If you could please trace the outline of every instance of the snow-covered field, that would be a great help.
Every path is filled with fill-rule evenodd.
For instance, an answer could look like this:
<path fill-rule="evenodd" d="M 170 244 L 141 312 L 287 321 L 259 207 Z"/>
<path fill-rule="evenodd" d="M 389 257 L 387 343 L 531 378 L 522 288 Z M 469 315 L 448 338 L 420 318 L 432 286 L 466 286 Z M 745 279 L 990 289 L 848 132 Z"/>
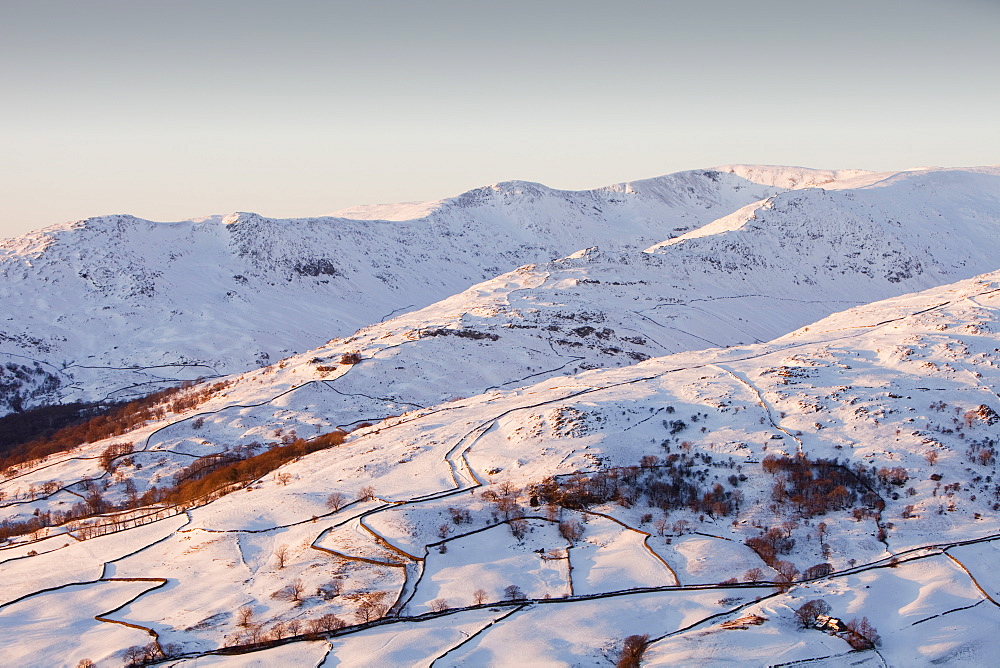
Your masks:
<path fill-rule="evenodd" d="M 897 174 L 839 173 L 734 167 L 582 193 L 557 193 L 529 184 L 498 187 L 419 209 L 424 224 L 443 236 L 444 221 L 472 221 L 529 236 L 583 210 L 568 243 L 610 240 L 609 224 L 630 224 L 621 244 L 501 273 L 441 301 L 382 320 L 366 310 L 360 331 L 318 307 L 313 314 L 341 338 L 260 368 L 240 361 L 224 386 L 129 432 L 9 470 L 0 481 L 0 521 L 23 522 L 94 496 L 116 505 L 171 482 L 193 462 L 268 448 L 342 429 L 350 432 L 344 443 L 302 456 L 215 499 L 113 513 L 88 530 L 78 521 L 0 543 L 0 655 L 20 665 L 124 664 L 128 647 L 146 645 L 168 665 L 607 665 L 618 660 L 628 636 L 646 636 L 648 665 L 770 665 L 809 660 L 820 665 L 988 664 L 994 655 L 1000 581 L 993 575 L 1000 503 L 996 458 L 1000 425 L 999 170 L 927 170 Z M 852 634 L 800 627 L 794 611 L 819 598 L 842 623 L 866 618 L 882 638 L 877 647 L 851 650 Z M 27 256 L 71 245 L 69 227 L 7 244 L 28 285 Z M 191 227 L 117 221 L 122 240 L 140 228 L 157 235 L 191 235 Z M 691 228 L 669 240 L 653 212 L 667 205 Z M 357 236 L 371 216 L 393 220 L 394 213 L 381 209 L 328 223 Z M 135 450 L 102 469 L 101 452 L 123 441 Z M 320 222 L 286 221 L 289 236 L 319 234 Z M 156 349 L 133 337 L 128 356 Z M 441 285 L 472 277 L 466 263 Z M 212 335 L 248 326 L 237 317 Z M 670 189 L 699 182 L 694 195 Z M 75 232 L 98 235 L 88 222 Z"/>

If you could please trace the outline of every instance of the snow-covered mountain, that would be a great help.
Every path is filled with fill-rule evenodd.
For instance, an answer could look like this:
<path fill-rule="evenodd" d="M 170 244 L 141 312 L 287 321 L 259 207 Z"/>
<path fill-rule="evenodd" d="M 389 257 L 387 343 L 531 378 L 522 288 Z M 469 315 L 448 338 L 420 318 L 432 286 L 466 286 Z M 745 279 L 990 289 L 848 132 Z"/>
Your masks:
<path fill-rule="evenodd" d="M 33 368 L 37 360 L 49 381 L 40 390 L 27 383 L 18 404 L 26 405 L 77 398 L 98 399 L 151 389 L 161 382 L 251 369 L 405 310 L 423 306 L 523 264 L 554 259 L 595 244 L 640 248 L 706 223 L 734 209 L 784 190 L 726 172 L 696 171 L 582 192 L 556 191 L 534 183 L 505 182 L 417 208 L 401 209 L 420 217 L 399 221 L 400 208 L 380 208 L 381 220 L 337 218 L 275 220 L 248 213 L 171 224 L 155 223 L 128 216 L 109 216 L 56 226 L 0 245 L 0 352 L 13 363 Z"/>
<path fill-rule="evenodd" d="M 991 565 L 1000 536 L 997 450 L 1000 445 L 1000 168 L 928 169 L 888 174 L 729 166 L 579 193 L 558 192 L 533 184 L 504 184 L 435 203 L 357 208 L 328 219 L 273 221 L 247 215 L 168 225 L 122 218 L 90 221 L 7 242 L 5 303 L 52 308 L 5 316 L 6 392 L 24 405 L 117 392 L 125 383 L 202 374 L 236 370 L 79 429 L 80 439 L 0 472 L 0 656 L 17 665 L 129 664 L 208 665 L 603 665 L 636 651 L 649 666 L 716 663 L 856 665 L 984 664 L 996 655 L 1000 584 Z M 243 277 L 235 298 L 215 299 L 230 274 Z M 91 353 L 100 364 L 56 360 L 69 349 Z M 114 362 L 144 369 L 89 369 Z M 117 258 L 125 270 L 96 273 Z"/>
<path fill-rule="evenodd" d="M 886 187 L 894 195 L 870 212 L 847 194 L 875 189 L 871 184 L 895 177 L 885 174 L 739 166 L 725 166 L 579 192 L 555 191 L 533 183 L 508 182 L 430 204 L 353 210 L 357 220 L 341 218 L 270 220 L 249 213 L 166 225 L 118 215 L 58 226 L 5 243 L 0 249 L 0 353 L 12 367 L 5 373 L 3 411 L 58 401 L 124 398 L 182 379 L 223 374 L 256 367 L 401 312 L 422 307 L 520 265 L 548 261 L 594 245 L 606 252 L 637 250 L 701 228 L 747 206 L 774 206 L 774 198 L 796 187 L 821 198 L 819 187 L 845 189 L 815 203 L 819 214 L 856 223 L 870 216 L 887 226 L 891 220 L 921 220 L 928 196 Z M 964 235 L 970 219 L 992 216 L 996 187 L 978 181 L 995 179 L 995 171 L 924 171 L 896 176 L 939 181 L 927 187 L 945 189 L 940 225 L 948 232 Z M 886 265 L 886 271 L 909 272 L 906 260 L 878 257 L 861 236 L 829 250 L 833 255 L 857 252 L 853 264 Z M 686 242 L 701 254 L 680 259 L 693 272 L 732 269 L 732 261 L 720 266 L 715 249 Z M 994 239 L 974 229 L 971 240 L 988 255 Z M 878 291 L 835 298 L 858 304 L 887 294 Z M 791 210 L 773 237 L 789 233 L 799 219 Z M 968 267 L 964 273 L 942 273 L 948 280 L 976 273 Z M 773 236 L 755 250 L 766 255 Z M 820 313 L 815 311 L 794 323 L 806 322 Z M 837 235 L 841 230 L 834 224 L 826 234 Z M 390 220 L 363 220 L 374 214 Z M 924 280 L 918 287 L 941 283 Z"/>

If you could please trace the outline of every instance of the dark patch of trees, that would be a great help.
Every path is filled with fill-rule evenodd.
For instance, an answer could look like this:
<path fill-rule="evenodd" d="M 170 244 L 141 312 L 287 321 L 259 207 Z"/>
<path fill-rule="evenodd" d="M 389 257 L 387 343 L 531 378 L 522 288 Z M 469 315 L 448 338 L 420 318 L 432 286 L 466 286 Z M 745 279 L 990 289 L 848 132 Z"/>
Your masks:
<path fill-rule="evenodd" d="M 238 451 L 211 456 L 207 464 L 202 465 L 199 460 L 175 475 L 176 483 L 170 487 L 160 488 L 152 487 L 140 498 L 140 505 L 147 505 L 154 502 L 165 502 L 171 504 L 183 504 L 235 484 L 246 483 L 259 478 L 287 463 L 297 458 L 343 443 L 347 433 L 339 430 L 316 437 L 309 441 L 297 439 L 286 445 L 275 445 L 260 454 L 244 456 Z M 254 449 L 248 448 L 242 453 L 252 453 Z"/>
<path fill-rule="evenodd" d="M 5 405 L 17 413 L 23 412 L 25 402 L 34 399 L 51 395 L 60 387 L 60 379 L 55 375 L 43 369 L 40 363 L 36 361 L 33 366 L 16 363 L 12 361 L 0 366 L 0 407 Z M 0 332 L 0 341 L 11 339 Z M 36 345 L 42 342 L 35 339 Z"/>
<path fill-rule="evenodd" d="M 795 539 L 790 536 L 790 531 L 776 527 L 771 527 L 760 535 L 749 538 L 744 542 L 759 555 L 764 562 L 774 569 L 778 563 L 778 556 L 790 553 L 795 545 Z"/>
<path fill-rule="evenodd" d="M 21 444 L 48 438 L 61 429 L 80 424 L 93 417 L 114 407 L 93 403 L 76 402 L 76 403 L 46 406 L 0 417 L 0 455 L 5 455 L 7 451 Z"/>
<path fill-rule="evenodd" d="M 847 632 L 846 639 L 853 649 L 873 649 L 881 645 L 881 639 L 880 635 L 869 621 L 867 617 L 863 617 L 859 619 L 855 618 L 846 623 Z"/>
<path fill-rule="evenodd" d="M 835 459 L 811 459 L 801 454 L 793 457 L 768 455 L 761 462 L 763 469 L 777 478 L 772 491 L 772 499 L 779 504 L 794 506 L 797 515 L 808 518 L 855 506 L 858 502 L 875 513 L 880 512 L 884 507 L 884 502 L 873 489 L 874 481 L 861 464 L 853 470 Z M 897 472 L 893 471 L 885 479 L 895 485 Z M 902 474 L 905 483 L 905 469 Z"/>
<path fill-rule="evenodd" d="M 679 419 L 677 420 L 664 420 L 663 423 L 664 428 L 667 429 L 670 435 L 675 435 L 683 431 L 687 427 L 686 423 Z"/>
<path fill-rule="evenodd" d="M 496 341 L 500 338 L 499 335 L 467 328 L 460 329 L 442 328 L 421 330 L 421 337 L 453 336 L 475 340 L 485 340 Z"/>
<path fill-rule="evenodd" d="M 795 618 L 800 628 L 808 628 L 812 626 L 820 615 L 829 615 L 831 609 L 828 603 L 822 599 L 814 599 L 806 602 L 795 611 Z"/>
<path fill-rule="evenodd" d="M 316 437 L 309 441 L 296 439 L 287 444 L 273 444 L 271 448 L 260 454 L 254 453 L 259 444 L 239 447 L 229 451 L 200 458 L 184 469 L 174 474 L 172 486 L 151 487 L 142 495 L 131 493 L 119 504 L 110 503 L 102 494 L 100 488 L 93 480 L 83 482 L 84 499 L 66 510 L 40 511 L 25 521 L 0 520 L 0 541 L 16 536 L 28 534 L 48 526 L 57 526 L 73 520 L 104 513 L 129 510 L 158 503 L 172 505 L 183 504 L 222 490 L 232 485 L 246 483 L 261 477 L 296 458 L 343 443 L 347 433 L 339 430 Z"/>
<path fill-rule="evenodd" d="M 25 442 L 7 434 L 7 446 L 0 442 L 0 470 L 53 454 L 70 450 L 83 444 L 122 435 L 153 420 L 163 419 L 170 412 L 176 413 L 195 407 L 230 384 L 227 380 L 193 389 L 196 380 L 150 394 L 143 398 L 104 409 L 94 404 L 75 404 L 76 408 L 50 407 L 20 414 L 26 425 L 20 431 L 45 434 Z M 61 420 L 71 423 L 55 430 L 44 425 L 57 423 Z M 74 423 L 74 411 L 81 417 L 91 415 L 86 421 Z"/>
<path fill-rule="evenodd" d="M 648 506 L 657 507 L 666 512 L 685 508 L 716 518 L 736 514 L 743 499 L 741 491 L 725 489 L 719 482 L 709 484 L 707 472 L 695 466 L 699 459 L 706 465 L 711 464 L 711 457 L 700 453 L 693 456 L 674 453 L 661 460 L 654 456 L 644 457 L 640 466 L 610 468 L 591 474 L 578 474 L 557 478 L 547 478 L 532 489 L 532 494 L 540 502 L 577 510 L 612 502 L 630 508 L 644 498 Z"/>

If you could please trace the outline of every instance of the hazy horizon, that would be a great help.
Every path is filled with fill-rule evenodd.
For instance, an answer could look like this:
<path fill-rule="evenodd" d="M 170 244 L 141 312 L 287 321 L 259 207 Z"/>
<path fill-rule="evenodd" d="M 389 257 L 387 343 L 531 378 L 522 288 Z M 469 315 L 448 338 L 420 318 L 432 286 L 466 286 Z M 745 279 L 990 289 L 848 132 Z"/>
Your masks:
<path fill-rule="evenodd" d="M 728 163 L 796 165 L 824 169 L 897 170 L 925 166 L 974 166 L 1000 163 L 1000 138 L 995 119 L 1000 91 L 993 64 L 1000 61 L 1000 5 L 989 0 L 848 2 L 833 5 L 775 0 L 751 4 L 729 0 L 697 6 L 676 2 L 580 2 L 436 3 L 252 2 L 14 2 L 0 6 L 0 76 L 8 103 L 0 110 L 5 150 L 0 172 L 0 238 L 92 215 L 126 213 L 162 222 L 248 210 L 275 217 L 321 215 L 355 205 L 441 199 L 489 183 L 513 179 L 537 181 L 555 188 L 580 189 Z"/>

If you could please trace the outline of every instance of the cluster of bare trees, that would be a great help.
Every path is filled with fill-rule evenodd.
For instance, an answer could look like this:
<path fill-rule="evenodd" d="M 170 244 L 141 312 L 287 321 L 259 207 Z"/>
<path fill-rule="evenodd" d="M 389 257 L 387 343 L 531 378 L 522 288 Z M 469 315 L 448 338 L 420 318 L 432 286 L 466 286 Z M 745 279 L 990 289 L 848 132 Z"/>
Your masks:
<path fill-rule="evenodd" d="M 105 448 L 100 456 L 99 461 L 102 468 L 106 471 L 110 473 L 114 471 L 115 460 L 120 457 L 130 454 L 134 451 L 134 445 L 130 442 L 112 443 Z"/>
<path fill-rule="evenodd" d="M 799 453 L 793 457 L 769 455 L 764 458 L 761 463 L 763 469 L 777 478 L 772 491 L 772 498 L 777 504 L 794 506 L 796 515 L 802 517 L 812 517 L 855 506 L 860 500 L 861 506 L 881 511 L 885 504 L 877 493 L 872 490 L 863 465 L 856 466 L 854 471 L 835 459 L 811 459 Z"/>
<path fill-rule="evenodd" d="M 123 654 L 123 660 L 126 667 L 131 668 L 148 665 L 159 661 L 163 659 L 168 659 L 180 655 L 182 651 L 182 647 L 178 644 L 174 643 L 166 643 L 161 645 L 154 641 L 142 646 L 137 645 L 129 647 Z"/>
<path fill-rule="evenodd" d="M 806 602 L 795 611 L 795 618 L 800 628 L 809 628 L 813 626 L 820 615 L 829 615 L 831 609 L 828 603 L 822 599 L 815 599 Z"/>
<path fill-rule="evenodd" d="M 996 460 L 998 441 L 992 438 L 986 437 L 986 438 L 970 441 L 969 445 L 966 451 L 966 456 L 969 461 L 973 463 L 988 467 L 993 465 Z"/>
<path fill-rule="evenodd" d="M 287 444 L 272 443 L 270 448 L 259 454 L 254 452 L 263 446 L 258 443 L 238 446 L 226 452 L 200 458 L 173 476 L 173 484 L 161 487 L 152 486 L 140 495 L 132 479 L 123 480 L 124 497 L 116 504 L 105 495 L 112 483 L 107 477 L 103 482 L 88 479 L 81 483 L 84 500 L 64 510 L 40 511 L 38 515 L 22 521 L 3 520 L 0 524 L 0 540 L 19 535 L 29 534 L 45 527 L 62 525 L 68 522 L 104 513 L 127 511 L 156 504 L 182 506 L 197 501 L 220 496 L 262 476 L 297 457 L 341 444 L 346 436 L 345 432 L 337 430 L 306 441 L 292 436 Z M 107 447 L 100 457 L 101 465 L 109 472 L 125 461 L 118 459 L 132 452 L 132 443 L 117 443 Z M 59 489 L 59 481 L 51 481 L 33 490 L 32 494 L 53 493 Z M 366 486 L 359 491 L 358 500 L 375 499 L 374 487 Z M 101 534 L 124 528 L 98 522 Z M 279 474 L 277 479 L 281 485 L 291 481 L 291 475 Z"/>
<path fill-rule="evenodd" d="M 881 637 L 866 616 L 859 619 L 855 618 L 846 623 L 847 634 L 845 638 L 854 649 L 872 649 L 881 645 Z"/>
<path fill-rule="evenodd" d="M 227 645 L 234 646 L 265 643 L 293 636 L 303 635 L 308 636 L 332 632 L 345 627 L 347 623 L 335 614 L 328 613 L 319 617 L 305 620 L 295 619 L 274 622 L 269 628 L 264 623 L 256 621 L 256 615 L 252 606 L 246 605 L 237 610 L 236 621 L 238 630 L 227 638 Z"/>
<path fill-rule="evenodd" d="M 355 615 L 359 623 L 366 623 L 382 617 L 388 612 L 389 606 L 386 602 L 389 593 L 385 591 L 361 591 L 343 596 L 355 605 Z"/>
<path fill-rule="evenodd" d="M 807 568 L 801 575 L 794 564 L 778 557 L 792 551 L 797 541 L 790 535 L 797 525 L 789 520 L 778 527 L 771 527 L 759 535 L 748 538 L 745 542 L 766 564 L 776 571 L 775 581 L 780 586 L 786 587 L 798 579 L 806 580 L 826 577 L 834 571 L 833 566 L 825 562 Z M 763 580 L 763 571 L 758 568 L 750 568 L 743 578 L 751 583 Z M 825 525 L 821 525 L 820 536 L 822 542 L 825 531 Z"/>
<path fill-rule="evenodd" d="M 532 497 L 539 502 L 571 509 L 583 509 L 589 506 L 614 502 L 629 509 L 644 498 L 647 504 L 667 512 L 684 509 L 713 517 L 724 517 L 738 512 L 744 498 L 739 489 L 727 489 L 720 483 L 710 481 L 706 467 L 713 464 L 711 456 L 703 453 L 693 455 L 683 452 L 668 454 L 662 459 L 653 455 L 644 456 L 639 466 L 609 468 L 592 474 L 578 474 L 557 478 L 551 476 L 532 488 Z M 730 481 L 734 488 L 740 483 L 739 476 L 733 475 Z M 716 464 L 727 467 L 734 464 L 730 461 Z"/>

